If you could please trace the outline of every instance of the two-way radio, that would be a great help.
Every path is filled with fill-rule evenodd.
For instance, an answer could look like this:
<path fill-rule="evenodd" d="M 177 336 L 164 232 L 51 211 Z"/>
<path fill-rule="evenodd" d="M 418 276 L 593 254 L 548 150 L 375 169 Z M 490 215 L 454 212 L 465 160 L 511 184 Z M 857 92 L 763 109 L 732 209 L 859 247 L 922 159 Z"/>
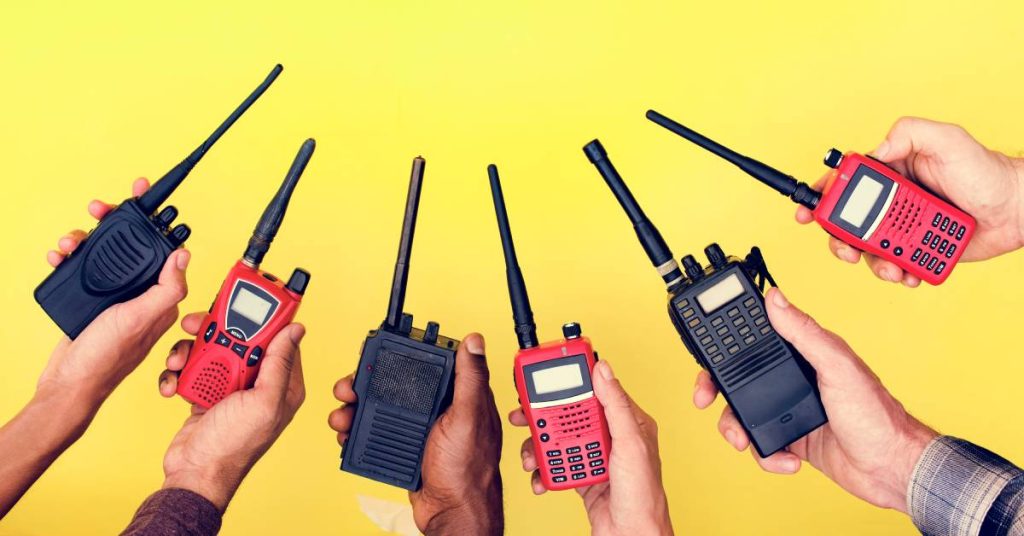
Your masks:
<path fill-rule="evenodd" d="M 400 242 L 387 314 L 380 328 L 370 331 L 363 345 L 353 387 L 357 395 L 356 411 L 350 433 L 342 448 L 342 470 L 401 488 L 415 490 L 421 486 L 421 462 L 428 437 L 436 420 L 452 403 L 455 357 L 459 341 L 440 335 L 437 322 L 428 322 L 425 329 L 413 328 L 413 315 L 403 312 L 410 258 L 425 165 L 423 157 L 416 157 L 413 162 Z"/>
<path fill-rule="evenodd" d="M 669 294 L 668 313 L 686 347 L 702 367 L 709 371 L 716 385 L 745 429 L 759 454 L 765 458 L 828 422 L 821 402 L 813 369 L 792 345 L 775 332 L 768 319 L 762 294 L 766 281 L 775 286 L 758 248 L 753 248 L 745 260 L 727 256 L 716 243 L 704 249 L 710 264 L 705 270 L 690 254 L 682 259 L 685 274 L 681 271 L 665 241 L 644 213 L 610 161 L 605 150 L 597 139 L 584 146 L 584 152 L 600 173 L 626 212 L 644 249 L 667 286 Z"/>
<path fill-rule="evenodd" d="M 266 348 L 277 333 L 292 322 L 309 282 L 310 274 L 301 268 L 295 268 L 286 284 L 273 275 L 260 269 L 260 265 L 279 229 L 293 192 L 315 149 L 315 140 L 309 139 L 302 145 L 277 193 L 264 211 L 249 241 L 243 256 L 230 271 L 200 328 L 202 335 L 195 341 L 178 383 L 177 393 L 190 402 L 208 408 L 235 391 L 251 388 L 255 383 Z"/>
<path fill-rule="evenodd" d="M 829 233 L 845 243 L 896 264 L 909 273 L 932 285 L 938 285 L 948 277 L 970 240 L 976 225 L 974 218 L 876 159 L 852 152 L 844 154 L 833 148 L 827 152 L 823 162 L 832 169 L 822 193 L 766 164 L 739 154 L 696 132 L 650 109 L 646 117 L 652 121 L 735 165 L 748 174 L 798 203 L 812 210 L 815 220 Z"/>
<path fill-rule="evenodd" d="M 34 298 L 69 338 L 74 339 L 100 314 L 110 306 L 133 299 L 155 284 L 166 260 L 190 235 L 190 228 L 182 223 L 168 230 L 178 213 L 174 206 L 168 206 L 154 214 L 186 177 L 212 146 L 266 90 L 282 71 L 282 65 L 277 65 L 264 80 L 201 145 L 160 179 L 143 195 L 125 200 L 103 218 L 78 246 L 35 290 Z"/>
<path fill-rule="evenodd" d="M 583 336 L 579 323 L 568 323 L 562 327 L 564 339 L 538 344 L 534 319 L 524 281 L 515 250 L 497 168 L 493 164 L 487 167 L 506 267 L 506 274 L 516 333 L 520 349 L 515 357 L 514 378 L 521 406 L 528 421 L 542 483 L 547 490 L 563 490 L 606 482 L 608 478 L 606 465 L 612 446 L 603 408 L 593 392 L 592 375 L 598 356 L 589 339 Z"/>

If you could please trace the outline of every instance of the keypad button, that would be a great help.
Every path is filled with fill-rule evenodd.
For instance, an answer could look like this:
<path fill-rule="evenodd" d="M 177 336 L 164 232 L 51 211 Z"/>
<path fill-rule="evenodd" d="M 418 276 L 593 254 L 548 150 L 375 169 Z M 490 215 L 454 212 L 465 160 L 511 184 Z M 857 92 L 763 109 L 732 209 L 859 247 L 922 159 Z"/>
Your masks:
<path fill-rule="evenodd" d="M 740 314 L 740 310 L 736 307 L 732 307 L 734 308 L 729 309 L 727 313 L 728 317 L 732 318 Z"/>
<path fill-rule="evenodd" d="M 937 275 L 941 275 L 945 269 L 947 265 L 946 262 L 940 262 L 936 268 L 934 272 Z"/>
<path fill-rule="evenodd" d="M 951 244 L 947 250 L 946 253 L 946 257 L 948 258 L 952 258 L 957 248 L 956 244 Z"/>
<path fill-rule="evenodd" d="M 936 228 L 939 224 L 942 218 L 942 214 L 938 212 L 936 212 L 932 221 L 932 226 Z"/>
<path fill-rule="evenodd" d="M 708 330 L 706 326 L 701 326 L 694 331 L 694 332 L 696 336 L 702 336 L 706 334 Z"/>
<path fill-rule="evenodd" d="M 735 319 L 732 322 L 734 326 L 738 326 L 743 324 L 747 321 L 745 317 L 739 317 Z"/>
<path fill-rule="evenodd" d="M 562 454 L 560 450 L 549 450 L 545 452 L 548 457 L 558 457 Z"/>
<path fill-rule="evenodd" d="M 727 349 L 730 354 L 734 354 L 739 350 L 739 346 L 737 345 L 733 345 Z"/>
<path fill-rule="evenodd" d="M 592 476 L 598 476 L 602 475 L 606 472 L 606 468 L 599 468 L 591 471 Z"/>
<path fill-rule="evenodd" d="M 561 483 L 567 481 L 567 478 L 564 476 L 556 476 L 551 480 L 556 483 Z"/>
<path fill-rule="evenodd" d="M 570 471 L 579 471 L 584 469 L 586 465 L 582 464 L 575 464 L 570 466 Z"/>
<path fill-rule="evenodd" d="M 712 345 L 706 349 L 708 354 L 712 354 L 717 353 L 719 349 L 717 345 Z"/>
<path fill-rule="evenodd" d="M 962 240 L 964 236 L 966 228 L 966 227 L 962 226 L 957 230 L 956 235 L 956 239 L 958 240 Z"/>
<path fill-rule="evenodd" d="M 941 236 L 940 235 L 936 235 L 932 240 L 932 241 L 929 245 L 930 250 L 931 249 L 936 249 L 941 240 Z"/>
<path fill-rule="evenodd" d="M 713 364 L 717 364 L 724 360 L 724 356 L 721 354 L 715 354 L 710 357 L 711 363 Z"/>
<path fill-rule="evenodd" d="M 549 434 L 545 433 L 541 433 L 543 434 L 540 434 L 540 439 L 542 442 L 546 442 L 549 441 L 550 437 Z"/>
<path fill-rule="evenodd" d="M 929 270 L 933 270 L 938 261 L 938 257 L 933 257 L 929 262 L 927 266 L 928 271 Z"/>
<path fill-rule="evenodd" d="M 729 328 L 724 326 L 717 329 L 716 332 L 719 336 L 721 336 L 729 332 Z"/>
<path fill-rule="evenodd" d="M 601 456 L 602 452 L 599 450 L 595 451 L 592 451 L 587 453 L 587 458 L 590 459 L 597 458 Z"/>
<path fill-rule="evenodd" d="M 234 343 L 231 347 L 232 351 L 241 358 L 244 358 L 245 354 L 248 349 L 248 346 L 238 343 Z"/>
<path fill-rule="evenodd" d="M 928 253 L 924 253 L 924 254 L 918 262 L 919 267 L 920 266 L 924 266 L 932 256 Z"/>
<path fill-rule="evenodd" d="M 750 307 L 756 303 L 756 299 L 752 297 L 750 297 L 745 300 L 744 300 L 743 304 L 744 306 L 749 308 Z"/>
<path fill-rule="evenodd" d="M 767 318 L 763 316 L 756 318 L 754 322 L 755 326 L 759 326 L 767 322 Z"/>
<path fill-rule="evenodd" d="M 217 325 L 215 322 L 211 322 L 208 326 L 204 334 L 204 342 L 209 342 L 215 333 L 216 331 Z"/>
<path fill-rule="evenodd" d="M 711 337 L 710 335 L 705 337 L 700 340 L 701 345 L 706 346 L 712 342 L 714 340 L 712 336 Z"/>
<path fill-rule="evenodd" d="M 888 239 L 884 239 L 880 242 L 880 246 L 884 249 L 888 249 L 891 244 L 891 243 Z"/>
<path fill-rule="evenodd" d="M 604 461 L 605 460 L 599 459 L 597 459 L 589 462 L 589 466 L 592 467 L 598 467 L 603 465 Z"/>
<path fill-rule="evenodd" d="M 562 465 L 564 462 L 564 460 L 560 458 L 553 458 L 548 460 L 548 465 L 553 466 Z"/>
<path fill-rule="evenodd" d="M 902 247 L 895 247 L 893 250 L 893 254 L 897 257 L 902 255 L 904 251 Z"/>
<path fill-rule="evenodd" d="M 550 473 L 553 474 L 562 474 L 566 472 L 566 469 L 563 467 L 552 467 L 554 468 L 550 468 Z"/>
<path fill-rule="evenodd" d="M 744 336 L 751 332 L 751 328 L 748 326 L 743 326 L 738 332 L 740 336 Z"/>
<path fill-rule="evenodd" d="M 771 330 L 771 326 L 765 326 L 761 328 L 760 329 L 760 333 L 763 335 L 769 333 Z"/>
<path fill-rule="evenodd" d="M 912 253 L 911 260 L 912 262 L 916 262 L 920 257 L 922 253 L 922 249 L 921 248 L 917 248 L 913 254 Z"/>
<path fill-rule="evenodd" d="M 759 307 L 755 307 L 749 310 L 749 311 L 752 316 L 757 316 L 762 314 L 762 309 Z"/>
<path fill-rule="evenodd" d="M 938 253 L 942 254 L 945 253 L 946 249 L 949 245 L 949 241 L 945 239 L 943 239 L 940 244 L 938 248 Z"/>
<path fill-rule="evenodd" d="M 220 331 L 217 336 L 215 342 L 217 344 L 226 347 L 230 347 L 231 341 L 227 335 Z"/>
<path fill-rule="evenodd" d="M 573 463 L 578 462 L 583 460 L 583 456 L 581 455 L 574 455 L 576 456 L 571 456 L 567 459 L 569 463 Z"/>
<path fill-rule="evenodd" d="M 688 321 L 687 325 L 691 328 L 693 328 L 700 324 L 700 319 L 698 318 L 693 318 Z"/>
<path fill-rule="evenodd" d="M 924 236 L 921 243 L 922 245 L 926 245 L 930 242 L 933 237 L 934 236 L 932 231 L 927 231 Z"/>
<path fill-rule="evenodd" d="M 566 448 L 566 453 L 569 454 L 575 454 L 580 452 L 581 448 L 577 446 L 578 447 L 570 447 Z"/>
<path fill-rule="evenodd" d="M 743 342 L 748 345 L 752 343 L 756 340 L 755 336 L 752 335 L 745 338 L 744 338 Z"/>
<path fill-rule="evenodd" d="M 692 308 L 685 308 L 682 313 L 684 318 L 688 318 L 692 317 L 695 313 L 694 309 Z"/>
<path fill-rule="evenodd" d="M 600 447 L 600 443 L 598 442 L 592 442 L 587 444 L 586 445 L 585 447 L 587 451 L 591 450 L 596 449 Z"/>
<path fill-rule="evenodd" d="M 719 316 L 720 317 L 715 317 L 711 322 L 712 326 L 715 327 L 722 325 L 724 323 L 724 319 L 723 318 Z"/>
<path fill-rule="evenodd" d="M 959 225 L 957 222 L 953 221 L 950 226 L 948 233 L 951 237 L 955 234 L 958 229 Z"/>
<path fill-rule="evenodd" d="M 942 221 L 940 226 L 940 230 L 944 232 L 947 230 L 950 222 L 950 218 L 948 217 L 944 217 Z"/>
<path fill-rule="evenodd" d="M 572 479 L 574 480 L 578 480 L 586 478 L 586 474 L 585 472 L 583 473 L 576 473 L 572 474 Z"/>
<path fill-rule="evenodd" d="M 262 348 L 256 345 L 251 351 L 247 360 L 247 366 L 255 366 L 259 361 L 262 356 L 263 352 Z"/>
<path fill-rule="evenodd" d="M 721 342 L 725 345 L 727 345 L 732 344 L 735 340 L 735 338 L 731 335 L 728 336 L 724 338 L 723 338 Z"/>

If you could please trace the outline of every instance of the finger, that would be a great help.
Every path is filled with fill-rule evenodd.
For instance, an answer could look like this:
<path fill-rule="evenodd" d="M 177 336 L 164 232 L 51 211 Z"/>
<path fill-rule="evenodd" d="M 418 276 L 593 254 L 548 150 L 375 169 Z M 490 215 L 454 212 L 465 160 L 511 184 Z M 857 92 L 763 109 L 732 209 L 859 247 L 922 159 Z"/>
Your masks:
<path fill-rule="evenodd" d="M 860 261 L 861 256 L 861 252 L 855 248 L 833 237 L 829 237 L 829 248 L 833 255 L 842 260 L 854 264 Z"/>
<path fill-rule="evenodd" d="M 168 371 L 177 372 L 183 370 L 187 362 L 188 357 L 192 347 L 192 340 L 179 340 L 173 347 L 166 361 L 166 367 Z"/>
<path fill-rule="evenodd" d="M 509 413 L 508 418 L 509 421 L 513 426 L 522 427 L 528 426 L 529 423 L 524 411 L 523 411 L 521 407 L 513 410 Z"/>
<path fill-rule="evenodd" d="M 911 288 L 917 288 L 921 283 L 921 279 L 915 276 L 908 272 L 904 272 L 902 283 L 905 286 Z"/>
<path fill-rule="evenodd" d="M 476 406 L 487 397 L 490 391 L 489 382 L 489 372 L 485 356 L 485 346 L 484 339 L 480 334 L 472 333 L 466 336 L 458 348 L 456 356 L 453 406 Z"/>
<path fill-rule="evenodd" d="M 329 427 L 335 431 L 347 433 L 350 431 L 355 412 L 355 408 L 351 406 L 344 406 L 333 410 L 329 415 L 328 420 Z"/>
<path fill-rule="evenodd" d="M 808 224 L 814 221 L 813 212 L 809 208 L 799 205 L 796 210 L 795 217 L 796 221 L 801 224 Z"/>
<path fill-rule="evenodd" d="M 304 401 L 305 397 L 305 388 L 302 362 L 301 349 L 297 349 L 292 367 L 287 389 L 286 400 L 289 407 L 297 411 Z"/>
<path fill-rule="evenodd" d="M 720 433 L 730 445 L 738 451 L 743 451 L 750 445 L 748 436 L 729 405 L 723 407 L 723 411 L 718 423 L 718 429 Z"/>
<path fill-rule="evenodd" d="M 886 136 L 885 140 L 870 154 L 876 158 L 887 163 L 904 159 L 914 154 L 920 153 L 927 154 L 943 154 L 956 147 L 962 140 L 963 130 L 958 126 L 915 117 L 902 117 L 895 122 Z"/>
<path fill-rule="evenodd" d="M 96 219 L 99 220 L 103 219 L 107 214 L 115 208 L 115 205 L 112 205 L 99 200 L 92 200 L 88 206 L 88 211 L 91 216 Z"/>
<path fill-rule="evenodd" d="M 63 254 L 68 254 L 74 251 L 78 246 L 82 240 L 84 240 L 87 235 L 84 231 L 75 229 L 71 231 L 67 234 L 58 240 L 58 250 Z"/>
<path fill-rule="evenodd" d="M 144 193 L 150 188 L 150 183 L 145 177 L 141 177 L 132 182 L 132 196 L 135 197 L 141 196 Z"/>
<path fill-rule="evenodd" d="M 801 461 L 799 457 L 792 453 L 785 451 L 780 451 L 773 454 L 766 458 L 761 458 L 755 449 L 751 449 L 751 453 L 756 461 L 762 469 L 768 472 L 779 474 L 792 474 L 798 472 L 801 466 Z"/>
<path fill-rule="evenodd" d="M 349 404 L 357 403 L 357 396 L 354 390 L 354 375 L 350 374 L 337 381 L 333 389 L 334 396 L 337 400 Z"/>
<path fill-rule="evenodd" d="M 257 377 L 254 389 L 260 392 L 266 392 L 269 396 L 285 398 L 292 381 L 292 371 L 296 364 L 299 351 L 299 345 L 305 334 L 305 329 L 303 325 L 298 323 L 292 323 L 275 335 L 268 346 L 259 376 Z"/>
<path fill-rule="evenodd" d="M 699 409 L 705 409 L 713 403 L 719 393 L 710 374 L 705 370 L 701 370 L 697 375 L 693 397 L 693 404 Z"/>
<path fill-rule="evenodd" d="M 183 300 L 187 294 L 187 286 L 185 276 L 185 271 L 190 259 L 190 253 L 186 250 L 180 249 L 171 253 L 160 272 L 157 284 L 149 288 L 140 296 L 124 304 L 128 309 L 129 317 L 140 317 L 146 321 L 157 315 L 165 314 Z"/>
<path fill-rule="evenodd" d="M 176 393 L 179 375 L 177 371 L 165 370 L 160 375 L 158 381 L 158 389 L 162 397 L 168 398 L 173 397 Z"/>
<path fill-rule="evenodd" d="M 347 432 L 339 432 L 337 435 L 337 441 L 339 446 L 344 446 L 345 442 L 347 439 L 349 435 Z"/>
<path fill-rule="evenodd" d="M 539 470 L 535 470 L 531 476 L 531 484 L 532 490 L 535 495 L 542 495 L 547 491 L 542 482 L 540 477 Z"/>
<path fill-rule="evenodd" d="M 47 251 L 47 261 L 51 266 L 55 268 L 64 260 L 65 256 L 59 252 L 54 250 Z"/>
<path fill-rule="evenodd" d="M 902 269 L 894 263 L 875 256 L 866 254 L 864 256 L 867 264 L 876 277 L 889 282 L 901 282 L 904 274 Z"/>
<path fill-rule="evenodd" d="M 197 335 L 207 314 L 202 312 L 193 312 L 195 313 L 190 313 L 181 319 L 181 328 L 187 333 L 194 336 Z"/>
<path fill-rule="evenodd" d="M 814 319 L 790 303 L 778 288 L 770 288 L 765 301 L 770 322 L 775 330 L 795 347 L 818 373 L 819 382 L 834 375 L 839 376 L 850 371 L 849 365 L 857 358 L 840 338 L 822 328 Z"/>
<path fill-rule="evenodd" d="M 524 471 L 530 472 L 538 469 L 538 464 L 533 445 L 532 437 L 527 437 L 521 445 L 520 453 L 522 466 Z"/>
<path fill-rule="evenodd" d="M 641 430 L 634 414 L 633 404 L 619 382 L 615 377 L 612 368 L 606 359 L 597 363 L 593 377 L 594 388 L 595 394 L 603 407 L 605 415 L 613 441 L 617 438 L 640 437 Z"/>

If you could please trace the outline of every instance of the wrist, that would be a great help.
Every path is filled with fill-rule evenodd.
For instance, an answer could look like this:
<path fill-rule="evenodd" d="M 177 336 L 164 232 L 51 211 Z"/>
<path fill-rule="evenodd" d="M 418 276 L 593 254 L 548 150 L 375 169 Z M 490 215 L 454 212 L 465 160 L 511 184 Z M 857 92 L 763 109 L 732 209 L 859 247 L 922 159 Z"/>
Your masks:
<path fill-rule="evenodd" d="M 41 384 L 37 389 L 28 405 L 28 408 L 52 415 L 59 415 L 60 419 L 52 419 L 50 422 L 64 429 L 63 435 L 69 438 L 68 444 L 72 443 L 82 435 L 95 416 L 104 401 L 105 397 L 80 389 L 59 387 L 55 385 L 45 385 Z"/>
<path fill-rule="evenodd" d="M 1010 158 L 1011 164 L 1016 176 L 1015 192 L 1017 215 L 1016 221 L 1017 241 L 1017 245 L 1016 249 L 1024 248 L 1024 158 Z"/>
<path fill-rule="evenodd" d="M 909 416 L 910 423 L 896 444 L 893 463 L 888 474 L 890 478 L 887 487 L 891 497 L 883 506 L 907 513 L 907 493 L 917 464 L 927 447 L 939 434 L 914 418 Z"/>
<path fill-rule="evenodd" d="M 210 464 L 205 466 L 179 470 L 167 471 L 162 489 L 184 489 L 197 494 L 205 498 L 215 506 L 219 512 L 224 513 L 234 494 L 240 485 L 246 473 L 244 469 L 228 467 L 217 464 Z"/>
<path fill-rule="evenodd" d="M 487 485 L 475 493 L 467 489 L 461 490 L 463 502 L 441 506 L 436 509 L 437 513 L 430 518 L 421 530 L 427 536 L 437 536 L 475 534 L 484 535 L 501 535 L 504 531 L 504 523 L 502 489 L 500 477 L 496 477 Z"/>

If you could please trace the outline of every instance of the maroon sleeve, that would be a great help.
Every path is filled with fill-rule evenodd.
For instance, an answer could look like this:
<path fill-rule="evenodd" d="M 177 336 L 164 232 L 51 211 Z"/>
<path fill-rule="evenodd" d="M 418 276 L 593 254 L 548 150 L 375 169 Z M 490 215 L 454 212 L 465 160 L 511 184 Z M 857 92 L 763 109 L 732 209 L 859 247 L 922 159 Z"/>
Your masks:
<path fill-rule="evenodd" d="M 217 534 L 220 528 L 222 515 L 212 503 L 196 493 L 182 489 L 163 489 L 148 497 L 137 511 L 122 536 L 212 536 Z"/>

